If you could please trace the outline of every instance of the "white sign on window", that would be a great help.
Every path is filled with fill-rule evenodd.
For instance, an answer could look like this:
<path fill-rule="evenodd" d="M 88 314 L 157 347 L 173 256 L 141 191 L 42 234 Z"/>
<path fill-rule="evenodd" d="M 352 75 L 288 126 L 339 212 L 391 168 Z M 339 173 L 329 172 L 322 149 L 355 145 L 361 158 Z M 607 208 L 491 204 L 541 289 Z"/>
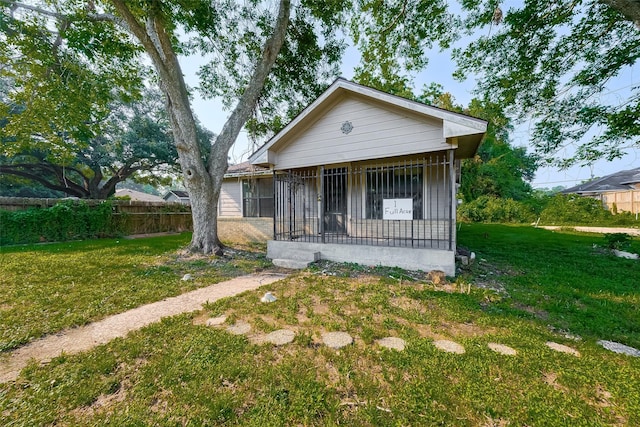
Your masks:
<path fill-rule="evenodd" d="M 383 199 L 383 220 L 413 220 L 413 199 L 409 198 L 404 199 Z"/>

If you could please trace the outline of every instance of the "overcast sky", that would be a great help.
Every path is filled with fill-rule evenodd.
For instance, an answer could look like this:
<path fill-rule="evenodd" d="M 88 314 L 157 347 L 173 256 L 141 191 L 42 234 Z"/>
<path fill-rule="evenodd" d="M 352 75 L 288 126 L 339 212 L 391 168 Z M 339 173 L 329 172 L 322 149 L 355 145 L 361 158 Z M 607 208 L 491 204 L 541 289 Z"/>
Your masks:
<path fill-rule="evenodd" d="M 554 167 L 540 167 L 532 183 L 535 188 L 562 186 L 570 187 L 590 178 L 604 176 L 615 172 L 640 166 L 640 152 L 636 149 L 629 149 L 626 156 L 612 162 L 601 160 L 590 166 L 578 166 L 561 171 Z M 462 83 L 452 78 L 455 67 L 448 52 L 442 53 L 434 49 L 430 54 L 430 63 L 426 70 L 415 76 L 414 85 L 414 92 L 419 93 L 423 86 L 433 82 L 441 84 L 445 90 L 453 95 L 457 103 L 467 105 L 471 99 L 474 86 L 473 78 Z M 216 133 L 220 131 L 229 113 L 222 110 L 221 103 L 215 100 L 203 100 L 196 94 L 193 105 L 196 114 L 205 127 Z M 640 84 L 640 66 L 636 65 L 613 81 L 609 95 L 615 97 L 632 86 Z M 253 150 L 243 130 L 230 153 L 231 163 L 238 163 L 245 160 Z M 357 49 L 349 48 L 341 67 L 343 77 L 349 79 L 353 78 L 353 70 L 359 60 Z M 516 128 L 511 137 L 512 145 L 529 147 L 529 123 L 524 123 Z M 197 58 L 190 57 L 182 63 L 188 84 L 193 87 L 197 86 L 196 72 L 200 62 Z M 571 155 L 570 151 L 561 154 Z"/>

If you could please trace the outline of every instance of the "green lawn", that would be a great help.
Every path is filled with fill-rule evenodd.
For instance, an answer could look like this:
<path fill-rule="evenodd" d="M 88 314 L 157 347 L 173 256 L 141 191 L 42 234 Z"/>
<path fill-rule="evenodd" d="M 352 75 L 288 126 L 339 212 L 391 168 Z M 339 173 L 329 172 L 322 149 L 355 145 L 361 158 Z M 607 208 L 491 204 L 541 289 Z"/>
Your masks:
<path fill-rule="evenodd" d="M 451 284 L 436 286 L 394 269 L 322 264 L 265 288 L 208 305 L 203 312 L 173 317 L 83 354 L 58 357 L 45 367 L 30 364 L 15 383 L 0 385 L 0 409 L 6 425 L 234 425 L 277 426 L 300 425 L 499 425 L 555 426 L 640 425 L 640 359 L 612 353 L 595 344 L 596 339 L 608 339 L 639 347 L 639 263 L 615 258 L 592 247 L 604 241 L 598 236 L 558 233 L 522 227 L 462 225 L 459 242 L 475 251 L 482 260 Z M 285 327 L 296 331 L 296 341 L 283 347 L 254 343 L 251 337 L 230 335 L 222 329 L 204 326 L 206 318 L 223 314 L 228 316 L 227 324 L 239 319 L 251 323 L 255 336 Z M 177 282 L 185 267 L 170 251 L 187 242 L 185 238 L 158 238 L 149 251 L 150 260 L 119 265 L 131 276 L 152 268 L 168 267 Z M 320 344 L 320 333 L 327 331 L 346 331 L 355 337 L 355 344 L 336 352 Z M 45 246 L 25 249 L 34 259 L 23 265 L 22 274 L 52 279 L 50 268 L 35 272 L 38 254 L 55 259 L 56 251 Z M 442 352 L 433 345 L 433 339 L 451 339 L 465 346 L 466 354 L 456 355 Z M 408 342 L 404 352 L 379 348 L 374 341 L 385 336 L 399 336 Z M 568 345 L 581 352 L 579 357 L 553 351 L 544 345 L 548 340 Z M 60 246 L 59 256 L 72 258 L 87 250 L 81 243 Z M 489 341 L 508 345 L 519 351 L 516 356 L 503 356 L 488 349 Z M 112 241 L 83 243 L 118 253 L 118 244 Z M 268 289 L 279 298 L 274 304 L 260 304 L 258 298 Z M 210 263 L 199 270 L 202 277 L 215 276 L 218 268 Z M 140 256 L 134 241 L 128 249 L 130 255 L 113 263 Z M 66 303 L 66 310 L 80 315 L 88 308 Z M 6 258 L 18 251 L 3 252 L 3 278 Z M 138 286 L 154 287 L 156 277 Z M 475 284 L 505 289 L 498 293 Z M 38 323 L 24 315 L 22 323 Z M 16 297 L 10 297 L 7 306 L 18 303 Z M 580 334 L 581 341 L 566 337 Z M 87 279 L 84 288 L 95 286 Z M 637 239 L 632 249 L 640 249 Z"/>
<path fill-rule="evenodd" d="M 0 352 L 15 348 L 31 340 L 69 327 L 82 325 L 116 313 L 217 282 L 264 267 L 266 263 L 264 256 L 247 258 L 242 251 L 233 256 L 220 259 L 195 257 L 175 252 L 190 241 L 190 233 L 179 235 L 130 240 L 124 239 L 109 239 L 39 245 L 0 247 Z M 181 281 L 184 273 L 191 273 L 195 280 Z"/>

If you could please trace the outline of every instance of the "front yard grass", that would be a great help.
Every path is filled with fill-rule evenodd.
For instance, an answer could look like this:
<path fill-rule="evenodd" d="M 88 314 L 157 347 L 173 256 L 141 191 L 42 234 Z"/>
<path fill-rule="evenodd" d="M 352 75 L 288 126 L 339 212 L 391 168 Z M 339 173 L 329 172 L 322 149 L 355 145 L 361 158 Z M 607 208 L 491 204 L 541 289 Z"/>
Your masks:
<path fill-rule="evenodd" d="M 462 225 L 459 242 L 477 253 L 481 260 L 451 284 L 433 285 L 414 272 L 325 263 L 266 287 L 207 305 L 204 311 L 172 317 L 83 354 L 58 357 L 44 367 L 33 364 L 24 369 L 16 382 L 0 385 L 0 410 L 6 425 L 236 425 L 259 426 L 316 425 L 454 425 L 458 426 L 555 425 L 640 425 L 640 359 L 613 353 L 595 344 L 597 339 L 615 340 L 637 347 L 640 341 L 638 306 L 640 268 L 631 261 L 615 258 L 592 247 L 602 237 L 548 232 L 521 227 Z M 249 336 L 237 336 L 203 323 L 211 316 L 227 315 L 227 325 L 242 319 L 253 326 Z M 282 328 L 296 330 L 295 342 L 284 346 L 257 343 L 254 337 Z M 321 333 L 344 330 L 356 338 L 353 345 L 334 351 L 320 343 Z M 380 348 L 375 340 L 391 335 L 406 339 L 407 349 L 401 352 Z M 466 347 L 466 354 L 443 353 L 433 345 L 435 339 L 452 339 Z M 167 239 L 158 266 L 173 265 L 169 250 L 187 242 Z M 519 351 L 514 357 L 497 354 L 486 347 L 490 341 L 505 344 Z M 578 349 L 580 357 L 556 352 L 545 346 L 551 340 Z M 258 301 L 267 289 L 279 298 L 268 305 Z M 207 266 L 201 274 L 214 274 L 215 267 Z M 130 267 L 135 272 L 149 267 Z M 639 250 L 637 238 L 632 249 Z"/>
<path fill-rule="evenodd" d="M 176 252 L 190 241 L 190 233 L 179 235 L 138 239 L 109 239 L 34 245 L 0 247 L 0 352 L 13 349 L 43 335 L 54 333 L 69 327 L 78 326 L 149 303 L 261 269 L 270 264 L 263 255 L 237 250 L 222 258 L 193 257 L 186 253 Z M 191 273 L 193 280 L 181 281 L 185 273 Z"/>

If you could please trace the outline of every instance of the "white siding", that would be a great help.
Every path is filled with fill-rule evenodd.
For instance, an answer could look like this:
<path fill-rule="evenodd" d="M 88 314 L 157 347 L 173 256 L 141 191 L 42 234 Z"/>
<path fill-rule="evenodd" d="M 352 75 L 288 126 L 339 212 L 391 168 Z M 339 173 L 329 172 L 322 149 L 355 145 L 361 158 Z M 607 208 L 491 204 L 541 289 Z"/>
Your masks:
<path fill-rule="evenodd" d="M 222 184 L 218 207 L 220 216 L 237 217 L 242 215 L 242 188 L 240 180 L 225 180 Z"/>
<path fill-rule="evenodd" d="M 442 120 L 423 118 L 387 108 L 378 103 L 367 102 L 355 97 L 348 97 L 336 105 L 301 134 L 293 137 L 291 141 L 278 151 L 276 163 L 278 169 L 283 169 L 325 164 L 330 164 L 444 150 L 451 148 L 444 139 Z M 353 124 L 353 130 L 345 135 L 340 129 L 345 120 Z"/>

